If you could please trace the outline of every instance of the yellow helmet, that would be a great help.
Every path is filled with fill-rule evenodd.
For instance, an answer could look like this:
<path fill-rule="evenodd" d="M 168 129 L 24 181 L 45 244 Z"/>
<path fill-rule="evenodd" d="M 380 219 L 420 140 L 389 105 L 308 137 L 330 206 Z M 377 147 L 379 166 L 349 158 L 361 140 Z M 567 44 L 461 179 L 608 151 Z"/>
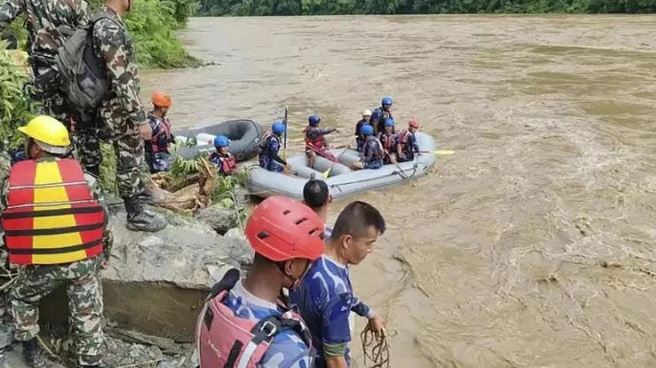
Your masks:
<path fill-rule="evenodd" d="M 49 116 L 41 115 L 32 119 L 26 126 L 17 128 L 19 131 L 32 138 L 46 151 L 57 154 L 58 153 L 64 153 L 67 147 L 71 144 L 67 128 L 59 121 Z"/>

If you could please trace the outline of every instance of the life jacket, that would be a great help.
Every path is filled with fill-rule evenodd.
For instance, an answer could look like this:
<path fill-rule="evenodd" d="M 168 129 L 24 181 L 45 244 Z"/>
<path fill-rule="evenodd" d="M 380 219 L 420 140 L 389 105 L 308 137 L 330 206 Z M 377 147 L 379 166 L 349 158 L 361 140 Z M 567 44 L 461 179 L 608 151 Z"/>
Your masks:
<path fill-rule="evenodd" d="M 317 127 L 307 126 L 303 131 L 305 134 L 305 140 L 306 148 L 312 149 L 320 151 L 327 149 L 327 143 L 324 134 L 317 134 L 317 136 L 313 138 L 309 137 L 312 130 L 321 130 Z"/>
<path fill-rule="evenodd" d="M 225 157 L 217 152 L 213 152 L 210 156 L 210 161 L 216 164 L 221 172 L 227 174 L 231 174 L 236 167 L 236 160 L 233 155 L 229 153 Z"/>
<path fill-rule="evenodd" d="M 394 133 L 390 134 L 383 133 L 380 140 L 383 147 L 383 148 L 389 152 L 395 152 L 396 150 L 396 136 Z"/>
<path fill-rule="evenodd" d="M 399 140 L 399 143 L 405 147 L 405 146 L 408 142 L 409 138 L 412 134 L 406 129 L 407 130 L 403 130 L 398 136 Z"/>
<path fill-rule="evenodd" d="M 379 139 L 375 137 L 372 136 L 366 140 L 365 143 L 363 153 L 365 157 L 368 155 L 370 149 L 371 149 L 368 143 L 369 140 L 374 140 L 378 148 L 372 157 L 373 157 L 374 160 L 379 160 L 384 158 L 384 155 L 383 146 Z"/>
<path fill-rule="evenodd" d="M 200 368 L 228 367 L 249 368 L 256 368 L 269 348 L 271 341 L 276 334 L 284 329 L 292 329 L 312 351 L 311 333 L 300 316 L 289 309 L 280 316 L 272 316 L 257 322 L 244 318 L 239 317 L 227 306 L 223 302 L 230 291 L 239 279 L 239 270 L 231 269 L 226 274 L 222 280 L 214 286 L 199 316 L 196 329 L 197 347 L 200 359 Z"/>
<path fill-rule="evenodd" d="M 94 198 L 89 188 L 80 164 L 76 160 L 68 159 L 44 161 L 27 160 L 18 162 L 11 168 L 8 181 L 7 206 L 2 213 L 2 222 L 5 232 L 5 243 L 8 249 L 10 263 L 20 265 L 64 264 L 95 257 L 103 251 L 103 241 L 106 218 L 104 210 Z"/>
<path fill-rule="evenodd" d="M 270 139 L 275 139 L 279 141 L 280 144 L 280 138 L 272 132 L 267 132 L 263 137 L 258 146 L 259 150 L 259 154 L 262 154 L 267 156 L 271 156 L 272 152 L 269 152 L 269 145 Z"/>
<path fill-rule="evenodd" d="M 153 133 L 151 140 L 151 145 L 152 153 L 164 152 L 168 152 L 169 145 L 171 134 L 171 124 L 168 118 L 164 117 L 160 119 L 154 116 L 150 116 L 151 119 L 154 119 L 155 124 L 152 128 Z"/>

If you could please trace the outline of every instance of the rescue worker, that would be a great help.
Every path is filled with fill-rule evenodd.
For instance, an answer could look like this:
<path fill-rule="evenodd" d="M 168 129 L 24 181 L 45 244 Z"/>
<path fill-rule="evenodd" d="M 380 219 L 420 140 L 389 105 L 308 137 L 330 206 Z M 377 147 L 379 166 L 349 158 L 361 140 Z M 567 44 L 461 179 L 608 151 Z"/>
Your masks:
<path fill-rule="evenodd" d="M 371 118 L 372 112 L 369 110 L 365 110 L 362 114 L 362 119 L 357 122 L 356 124 L 355 131 L 357 150 L 361 151 L 365 140 L 364 136 L 362 136 L 360 132 L 360 128 L 365 124 L 369 124 Z"/>
<path fill-rule="evenodd" d="M 208 158 L 210 162 L 216 166 L 219 173 L 225 176 L 231 175 L 236 168 L 236 159 L 229 151 L 230 140 L 225 136 L 219 135 L 214 138 L 213 143 L 215 151 L 210 154 Z"/>
<path fill-rule="evenodd" d="M 261 167 L 269 171 L 278 172 L 284 172 L 289 170 L 288 167 L 287 162 L 278 155 L 282 144 L 282 135 L 286 132 L 286 128 L 284 124 L 281 120 L 278 120 L 273 123 L 271 132 L 266 133 L 260 144 L 259 163 Z"/>
<path fill-rule="evenodd" d="M 313 114 L 309 116 L 308 121 L 309 125 L 304 130 L 306 155 L 308 158 L 308 166 L 312 168 L 315 163 L 317 154 L 332 161 L 337 161 L 336 157 L 328 151 L 328 145 L 324 136 L 337 131 L 337 129 L 324 129 L 319 127 L 321 119 L 318 115 Z"/>
<path fill-rule="evenodd" d="M 415 154 L 420 155 L 419 146 L 418 146 L 415 134 L 418 130 L 420 126 L 418 121 L 414 118 L 408 121 L 408 128 L 399 134 L 397 138 L 397 150 L 398 156 L 397 161 L 400 162 L 413 161 Z"/>
<path fill-rule="evenodd" d="M 151 173 L 155 173 L 163 171 L 167 171 L 170 169 L 171 161 L 169 149 L 169 144 L 176 142 L 171 132 L 171 123 L 167 115 L 169 108 L 171 107 L 172 101 L 169 95 L 161 91 L 156 91 L 151 95 L 151 99 L 153 106 L 153 110 L 148 114 L 148 119 L 152 132 L 152 136 L 150 140 L 145 142 L 145 158 Z"/>
<path fill-rule="evenodd" d="M 333 199 L 331 194 L 329 193 L 329 189 L 325 181 L 312 178 L 304 185 L 303 192 L 304 203 L 314 211 L 325 223 L 327 220 L 330 205 Z M 331 235 L 331 230 L 327 225 L 324 232 L 326 239 Z"/>
<path fill-rule="evenodd" d="M 85 175 L 79 161 L 64 157 L 70 152 L 70 140 L 66 127 L 52 117 L 38 116 L 19 129 L 27 138 L 25 146 L 27 159 L 16 163 L 9 171 L 0 172 L 3 190 L 2 213 L 2 225 L 5 231 L 4 242 L 9 254 L 9 263 L 22 269 L 9 295 L 15 330 L 15 339 L 23 343 L 23 353 L 29 367 L 47 367 L 53 365 L 37 341 L 39 332 L 38 309 L 40 300 L 61 286 L 66 286 L 70 309 L 70 324 L 76 336 L 77 345 L 76 350 L 78 367 L 102 367 L 102 354 L 105 347 L 101 323 L 103 306 L 98 273 L 99 269 L 106 266 L 112 243 L 107 212 L 100 203 L 92 185 L 87 182 L 94 178 Z"/>
<path fill-rule="evenodd" d="M 297 286 L 313 260 L 317 259 L 324 251 L 323 232 L 323 221 L 311 209 L 299 202 L 286 197 L 274 196 L 266 199 L 253 210 L 245 229 L 246 238 L 255 252 L 252 266 L 245 278 L 240 280 L 239 272 L 235 269 L 228 271 L 223 279 L 214 287 L 199 317 L 197 343 L 201 368 L 227 367 L 300 368 L 313 367 L 310 354 L 312 338 L 303 320 L 280 299 L 283 288 L 292 289 Z"/>
<path fill-rule="evenodd" d="M 116 152 L 117 168 L 116 173 L 119 195 L 124 201 L 127 214 L 127 230 L 135 231 L 156 232 L 166 227 L 167 221 L 163 216 L 146 210 L 141 195 L 145 194 L 145 185 L 140 168 L 144 163 L 144 141 L 150 141 L 152 137 L 152 130 L 147 120 L 139 94 L 140 88 L 134 44 L 128 33 L 122 18 L 131 8 L 133 0 L 106 0 L 105 5 L 100 11 L 102 18 L 95 23 L 92 32 L 92 42 L 97 60 L 103 60 L 110 86 L 108 96 L 101 104 L 97 112 L 99 118 L 78 123 L 76 128 L 79 141 L 78 147 L 84 166 L 94 174 L 98 174 L 101 161 L 100 151 L 99 132 L 107 130 Z"/>
<path fill-rule="evenodd" d="M 37 97 L 43 104 L 44 110 L 49 114 L 64 119 L 65 103 L 62 97 L 55 91 L 57 86 L 55 82 L 57 74 L 54 57 L 65 38 L 77 28 L 86 25 L 89 20 L 89 8 L 86 0 L 52 0 L 44 1 L 4 0 L 0 6 L 0 33 L 6 30 L 11 23 L 20 15 L 25 14 L 25 25 L 28 31 L 27 50 Z"/>
<path fill-rule="evenodd" d="M 392 102 L 392 98 L 388 96 L 382 98 L 381 103 L 381 107 L 375 109 L 381 113 L 381 117 L 378 123 L 377 130 L 378 134 L 384 130 L 384 122 L 389 118 L 393 118 L 391 111 Z"/>
<path fill-rule="evenodd" d="M 351 165 L 351 169 L 355 170 L 364 169 L 380 169 L 383 165 L 384 153 L 382 145 L 379 139 L 374 134 L 374 128 L 370 125 L 362 125 L 361 132 L 366 138 L 360 161 L 356 161 Z"/>
<path fill-rule="evenodd" d="M 394 119 L 389 118 L 384 121 L 384 131 L 379 134 L 379 139 L 382 145 L 384 153 L 384 164 L 396 163 L 397 145 L 397 135 L 394 130 L 395 126 Z"/>
<path fill-rule="evenodd" d="M 378 238 L 385 230 L 385 221 L 377 209 L 365 202 L 355 201 L 346 206 L 337 219 L 331 235 L 327 240 L 325 253 L 313 263 L 298 288 L 290 291 L 290 305 L 301 314 L 311 332 L 314 346 L 316 350 L 315 361 L 315 368 L 345 368 L 350 366 L 350 355 L 349 344 L 353 330 L 352 312 L 368 319 L 368 327 L 377 334 L 384 334 L 386 321 L 355 296 L 349 274 L 349 266 L 361 263 L 371 251 Z"/>
<path fill-rule="evenodd" d="M 383 131 L 385 129 L 382 125 L 383 121 L 381 120 L 382 118 L 382 113 L 379 109 L 375 109 L 372 113 L 369 124 L 373 127 L 376 134 Z"/>

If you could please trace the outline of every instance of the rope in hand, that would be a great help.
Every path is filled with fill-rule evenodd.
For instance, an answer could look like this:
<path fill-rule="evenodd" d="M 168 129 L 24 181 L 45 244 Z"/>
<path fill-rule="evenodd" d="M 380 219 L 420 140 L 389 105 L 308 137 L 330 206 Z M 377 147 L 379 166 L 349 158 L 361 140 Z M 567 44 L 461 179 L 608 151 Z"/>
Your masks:
<path fill-rule="evenodd" d="M 386 333 L 384 332 L 383 336 L 378 335 L 367 325 L 360 335 L 362 342 L 362 349 L 364 357 L 364 366 L 367 368 L 390 368 L 390 355 L 389 351 L 391 346 Z"/>

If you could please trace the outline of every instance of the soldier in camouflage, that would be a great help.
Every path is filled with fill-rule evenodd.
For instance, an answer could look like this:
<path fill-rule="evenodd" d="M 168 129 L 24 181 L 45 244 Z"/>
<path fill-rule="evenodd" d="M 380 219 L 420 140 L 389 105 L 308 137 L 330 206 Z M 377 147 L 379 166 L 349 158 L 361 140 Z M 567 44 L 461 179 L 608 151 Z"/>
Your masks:
<path fill-rule="evenodd" d="M 7 0 L 0 7 L 0 32 L 4 31 L 19 15 L 26 14 L 26 26 L 29 33 L 28 40 L 28 52 L 32 68 L 37 97 L 43 104 L 44 111 L 51 115 L 56 116 L 61 120 L 67 122 L 65 100 L 53 90 L 56 88 L 55 80 L 57 71 L 54 60 L 54 56 L 65 38 L 75 29 L 88 23 L 88 3 L 84 0 Z"/>
<path fill-rule="evenodd" d="M 124 199 L 127 215 L 127 229 L 134 231 L 158 231 L 166 227 L 166 220 L 159 215 L 145 210 L 140 195 L 144 193 L 145 187 L 141 171 L 144 166 L 144 141 L 151 139 L 152 131 L 148 122 L 139 95 L 140 88 L 134 46 L 121 17 L 131 9 L 132 0 L 107 0 L 101 14 L 105 17 L 95 23 L 93 29 L 93 43 L 98 59 L 104 61 L 111 85 L 108 97 L 102 103 L 99 110 L 100 127 L 108 127 L 114 144 L 117 160 L 117 182 L 120 196 Z M 85 152 L 99 152 L 99 144 L 96 127 L 91 124 L 79 124 L 78 135 Z"/>
<path fill-rule="evenodd" d="M 39 344 L 37 338 L 39 333 L 38 316 L 39 301 L 61 286 L 66 286 L 69 300 L 70 316 L 69 320 L 76 337 L 77 367 L 95 368 L 104 367 L 102 360 L 104 349 L 104 340 L 101 322 L 103 311 L 102 292 L 98 274 L 101 269 L 107 267 L 111 246 L 113 241 L 109 223 L 105 222 L 102 238 L 103 252 L 97 256 L 90 256 L 75 262 L 46 264 L 35 262 L 28 264 L 11 266 L 18 268 L 19 274 L 9 294 L 12 315 L 16 330 L 15 339 L 23 342 L 24 357 L 30 367 L 61 367 L 61 365 L 49 360 L 47 354 Z M 41 116 L 34 119 L 21 130 L 27 137 L 26 149 L 29 159 L 39 162 L 58 160 L 67 153 L 66 147 L 70 142 L 66 127 L 55 119 L 45 116 Z M 11 208 L 8 160 L 0 160 L 0 184 L 2 188 L 2 198 L 0 209 Z M 91 175 L 86 176 L 90 189 L 99 204 L 101 203 Z M 45 246 L 52 249 L 65 249 L 52 244 Z M 75 175 L 71 173 L 61 172 L 61 177 Z M 107 220 L 107 211 L 103 208 Z M 9 228 L 5 227 L 9 237 Z M 61 137 L 53 140 L 53 136 Z M 12 247 L 8 251 L 12 255 Z"/>

